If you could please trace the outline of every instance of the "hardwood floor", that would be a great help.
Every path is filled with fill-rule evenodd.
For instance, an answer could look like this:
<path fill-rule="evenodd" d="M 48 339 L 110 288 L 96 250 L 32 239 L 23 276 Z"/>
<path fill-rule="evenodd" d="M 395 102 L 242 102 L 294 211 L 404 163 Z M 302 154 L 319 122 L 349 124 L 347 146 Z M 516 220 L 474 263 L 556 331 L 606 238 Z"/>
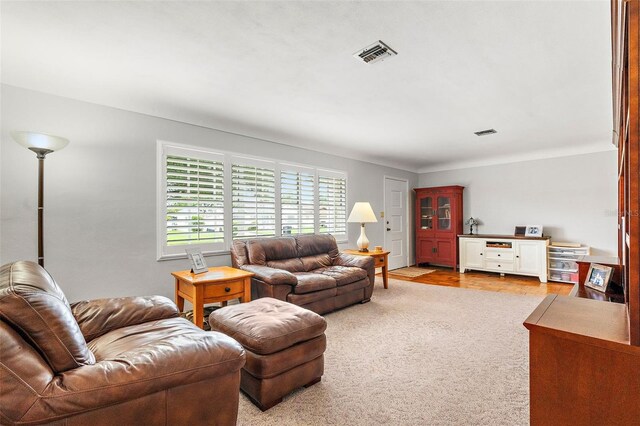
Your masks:
<path fill-rule="evenodd" d="M 497 273 L 479 272 L 473 271 L 462 274 L 449 268 L 430 266 L 424 269 L 434 269 L 434 272 L 415 278 L 410 278 L 399 275 L 394 275 L 393 271 L 389 271 L 389 277 L 418 283 L 453 287 L 477 289 L 483 290 L 528 295 L 543 295 L 552 294 L 567 295 L 573 287 L 573 284 L 568 284 L 549 282 L 545 284 L 540 282 L 537 278 L 514 275 L 506 275 L 502 277 Z"/>

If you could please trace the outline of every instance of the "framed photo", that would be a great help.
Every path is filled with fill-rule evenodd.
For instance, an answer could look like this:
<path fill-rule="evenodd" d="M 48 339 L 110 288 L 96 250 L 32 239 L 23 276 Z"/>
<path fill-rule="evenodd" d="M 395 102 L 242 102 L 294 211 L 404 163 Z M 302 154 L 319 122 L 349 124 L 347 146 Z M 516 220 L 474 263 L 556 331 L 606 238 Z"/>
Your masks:
<path fill-rule="evenodd" d="M 585 286 L 602 292 L 606 292 L 608 288 L 611 279 L 613 268 L 608 266 L 596 264 L 592 263 L 587 274 L 586 280 L 584 284 Z"/>
<path fill-rule="evenodd" d="M 543 235 L 543 226 L 541 225 L 527 225 L 526 227 L 525 236 L 530 237 L 542 237 Z"/>
<path fill-rule="evenodd" d="M 187 256 L 191 262 L 192 267 L 191 270 L 192 273 L 197 274 L 208 272 L 208 268 L 201 252 L 199 249 L 191 249 L 187 248 L 186 250 Z"/>
<path fill-rule="evenodd" d="M 514 235 L 517 236 L 524 236 L 526 232 L 526 226 L 516 226 L 515 228 Z"/>

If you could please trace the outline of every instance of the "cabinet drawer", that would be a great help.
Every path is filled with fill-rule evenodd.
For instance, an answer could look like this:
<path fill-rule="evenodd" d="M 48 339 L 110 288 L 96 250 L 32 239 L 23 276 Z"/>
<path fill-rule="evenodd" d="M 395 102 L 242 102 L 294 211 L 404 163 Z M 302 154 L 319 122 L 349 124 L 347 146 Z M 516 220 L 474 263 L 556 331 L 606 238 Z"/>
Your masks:
<path fill-rule="evenodd" d="M 244 291 L 244 287 L 243 280 L 235 280 L 224 283 L 210 284 L 205 287 L 204 292 L 204 298 L 218 297 L 222 297 L 226 295 L 240 294 Z"/>
<path fill-rule="evenodd" d="M 487 260 L 489 259 L 485 260 L 485 268 L 487 269 L 503 271 L 514 271 L 514 266 L 513 262 L 509 262 L 509 261 L 504 262 L 499 260 Z"/>
<path fill-rule="evenodd" d="M 485 258 L 492 260 L 498 260 L 513 261 L 514 257 L 513 250 L 499 249 L 485 249 Z"/>

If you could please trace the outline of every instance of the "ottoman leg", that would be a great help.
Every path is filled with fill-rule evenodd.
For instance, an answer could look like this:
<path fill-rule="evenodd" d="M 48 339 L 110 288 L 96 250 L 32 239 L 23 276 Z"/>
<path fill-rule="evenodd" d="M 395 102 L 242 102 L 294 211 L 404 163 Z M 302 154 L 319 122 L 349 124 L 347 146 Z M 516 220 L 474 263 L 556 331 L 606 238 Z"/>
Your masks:
<path fill-rule="evenodd" d="M 242 391 L 254 405 L 258 407 L 263 412 L 282 402 L 283 398 L 279 398 L 275 400 L 269 402 L 264 405 L 263 404 L 248 393 L 244 391 Z"/>
<path fill-rule="evenodd" d="M 312 380 L 308 383 L 304 385 L 302 385 L 306 388 L 307 388 L 321 381 L 321 377 L 318 377 Z"/>

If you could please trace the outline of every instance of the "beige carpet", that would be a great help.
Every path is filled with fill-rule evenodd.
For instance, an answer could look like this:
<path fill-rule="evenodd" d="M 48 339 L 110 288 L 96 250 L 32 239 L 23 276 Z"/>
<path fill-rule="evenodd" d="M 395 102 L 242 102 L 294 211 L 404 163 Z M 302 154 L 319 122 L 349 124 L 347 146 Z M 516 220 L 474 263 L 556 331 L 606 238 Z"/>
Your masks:
<path fill-rule="evenodd" d="M 407 277 L 414 278 L 434 272 L 435 270 L 431 269 L 427 269 L 418 267 L 405 267 L 389 271 L 390 275 L 391 274 L 399 275 Z"/>
<path fill-rule="evenodd" d="M 294 393 L 279 405 L 264 413 L 252 405 L 241 393 L 238 425 L 528 425 L 528 335 L 522 323 L 543 298 L 420 284 L 391 279 L 389 289 L 384 291 L 378 276 L 372 302 L 362 305 L 357 305 L 326 315 L 328 346 L 325 356 L 325 374 L 320 383 Z"/>

